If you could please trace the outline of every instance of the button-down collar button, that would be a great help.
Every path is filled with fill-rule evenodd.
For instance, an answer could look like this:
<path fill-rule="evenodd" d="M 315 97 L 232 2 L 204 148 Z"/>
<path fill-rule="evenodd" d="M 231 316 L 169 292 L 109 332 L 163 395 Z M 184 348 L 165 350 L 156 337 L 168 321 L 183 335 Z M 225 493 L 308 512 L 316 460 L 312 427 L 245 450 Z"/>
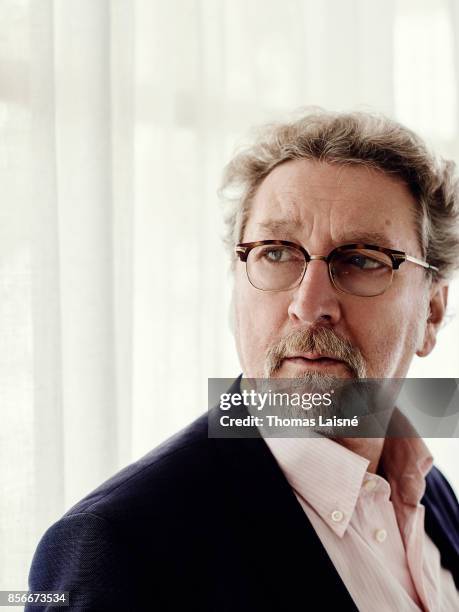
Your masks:
<path fill-rule="evenodd" d="M 343 518 L 344 515 L 342 514 L 344 513 L 339 510 L 335 510 L 331 513 L 331 517 L 332 521 L 337 522 L 341 522 Z"/>
<path fill-rule="evenodd" d="M 380 529 L 375 532 L 375 537 L 377 541 L 381 543 L 385 541 L 387 537 L 387 531 L 384 529 Z"/>
<path fill-rule="evenodd" d="M 364 488 L 369 492 L 373 491 L 376 488 L 377 484 L 375 479 L 368 479 L 364 484 Z"/>

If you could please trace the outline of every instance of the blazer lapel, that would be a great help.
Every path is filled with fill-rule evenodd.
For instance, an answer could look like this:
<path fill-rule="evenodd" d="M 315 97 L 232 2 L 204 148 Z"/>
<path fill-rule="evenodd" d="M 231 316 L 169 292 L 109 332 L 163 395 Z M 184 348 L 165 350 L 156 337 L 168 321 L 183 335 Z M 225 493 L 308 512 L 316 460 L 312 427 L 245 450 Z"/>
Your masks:
<path fill-rule="evenodd" d="M 249 583 L 257 590 L 256 599 L 266 601 L 264 610 L 294 610 L 301 604 L 306 608 L 311 599 L 311 593 L 321 601 L 321 607 L 326 609 L 339 605 L 340 610 L 356 611 L 356 606 L 309 520 L 302 509 L 291 488 L 266 444 L 254 428 L 252 434 L 257 437 L 246 439 L 237 438 L 225 439 L 214 439 L 218 455 L 221 460 L 227 493 L 225 515 L 232 524 L 233 532 L 238 534 L 243 566 L 255 578 Z M 232 412 L 231 416 L 242 416 L 243 408 Z M 219 418 L 216 410 L 209 418 Z"/>

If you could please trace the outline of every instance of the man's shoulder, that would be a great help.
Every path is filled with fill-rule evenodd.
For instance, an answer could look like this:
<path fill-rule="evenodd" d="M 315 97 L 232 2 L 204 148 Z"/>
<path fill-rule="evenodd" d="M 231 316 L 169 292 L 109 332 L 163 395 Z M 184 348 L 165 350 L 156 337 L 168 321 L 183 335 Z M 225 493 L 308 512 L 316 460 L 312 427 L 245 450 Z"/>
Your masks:
<path fill-rule="evenodd" d="M 174 570 L 174 557 L 179 549 L 182 559 L 199 549 L 196 534 L 204 532 L 207 518 L 205 510 L 211 500 L 212 480 L 210 473 L 214 468 L 212 439 L 208 439 L 207 418 L 205 414 L 142 458 L 120 471 L 80 501 L 46 531 L 37 548 L 29 576 L 30 590 L 71 590 L 72 609 L 122 610 L 143 608 L 146 603 L 135 600 L 135 593 L 141 594 L 153 575 L 156 581 L 155 599 L 159 610 L 179 609 L 183 606 L 170 603 L 174 580 L 188 581 L 180 566 Z M 198 567 L 206 561 L 196 553 Z"/>
<path fill-rule="evenodd" d="M 77 514 L 87 513 L 118 521 L 124 518 L 135 519 L 135 516 L 151 516 L 162 507 L 166 510 L 168 505 L 172 505 L 189 493 L 191 482 L 195 492 L 204 490 L 209 484 L 210 469 L 213 464 L 210 458 L 214 451 L 212 441 L 208 437 L 207 414 L 204 414 L 185 428 L 168 439 L 143 457 L 121 470 L 82 499 L 67 512 L 66 517 Z"/>

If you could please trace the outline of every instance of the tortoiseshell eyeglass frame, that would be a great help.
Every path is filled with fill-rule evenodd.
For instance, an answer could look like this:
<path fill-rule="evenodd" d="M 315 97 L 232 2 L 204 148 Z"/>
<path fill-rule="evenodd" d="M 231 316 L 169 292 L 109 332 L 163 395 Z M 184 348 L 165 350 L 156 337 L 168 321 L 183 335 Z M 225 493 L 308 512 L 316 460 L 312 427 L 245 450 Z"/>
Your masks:
<path fill-rule="evenodd" d="M 277 289 L 271 290 L 259 289 L 263 291 L 283 291 L 292 289 L 300 285 L 303 279 L 308 263 L 314 260 L 324 260 L 328 265 L 330 279 L 334 287 L 340 292 L 348 293 L 336 285 L 332 272 L 330 268 L 330 263 L 336 253 L 351 250 L 361 249 L 380 252 L 386 254 L 390 259 L 392 263 L 392 270 L 398 270 L 400 265 L 406 261 L 411 262 L 428 270 L 438 271 L 437 267 L 401 251 L 375 245 L 364 243 L 355 243 L 342 245 L 333 249 L 327 256 L 310 255 L 306 249 L 300 245 L 291 241 L 277 240 L 264 240 L 245 243 L 240 243 L 236 245 L 235 250 L 236 254 L 242 262 L 247 262 L 250 251 L 256 247 L 269 245 L 278 246 L 285 246 L 296 249 L 304 255 L 305 265 L 304 270 L 296 285 L 285 289 Z M 391 277 L 391 281 L 382 293 L 388 289 L 392 281 Z M 363 297 L 374 297 L 372 296 L 360 296 Z"/>

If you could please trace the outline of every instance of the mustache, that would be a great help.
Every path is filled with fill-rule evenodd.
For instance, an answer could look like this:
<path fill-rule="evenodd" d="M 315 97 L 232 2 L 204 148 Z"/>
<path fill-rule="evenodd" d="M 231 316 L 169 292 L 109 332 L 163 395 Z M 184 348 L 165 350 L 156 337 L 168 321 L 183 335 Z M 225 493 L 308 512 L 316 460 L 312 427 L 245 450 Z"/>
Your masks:
<path fill-rule="evenodd" d="M 341 337 L 332 330 L 325 327 L 311 328 L 293 330 L 270 347 L 267 352 L 265 362 L 265 377 L 269 378 L 278 371 L 284 359 L 302 353 L 320 353 L 341 361 L 349 368 L 355 378 L 366 378 L 366 365 L 362 354 L 359 349 L 346 339 Z"/>

